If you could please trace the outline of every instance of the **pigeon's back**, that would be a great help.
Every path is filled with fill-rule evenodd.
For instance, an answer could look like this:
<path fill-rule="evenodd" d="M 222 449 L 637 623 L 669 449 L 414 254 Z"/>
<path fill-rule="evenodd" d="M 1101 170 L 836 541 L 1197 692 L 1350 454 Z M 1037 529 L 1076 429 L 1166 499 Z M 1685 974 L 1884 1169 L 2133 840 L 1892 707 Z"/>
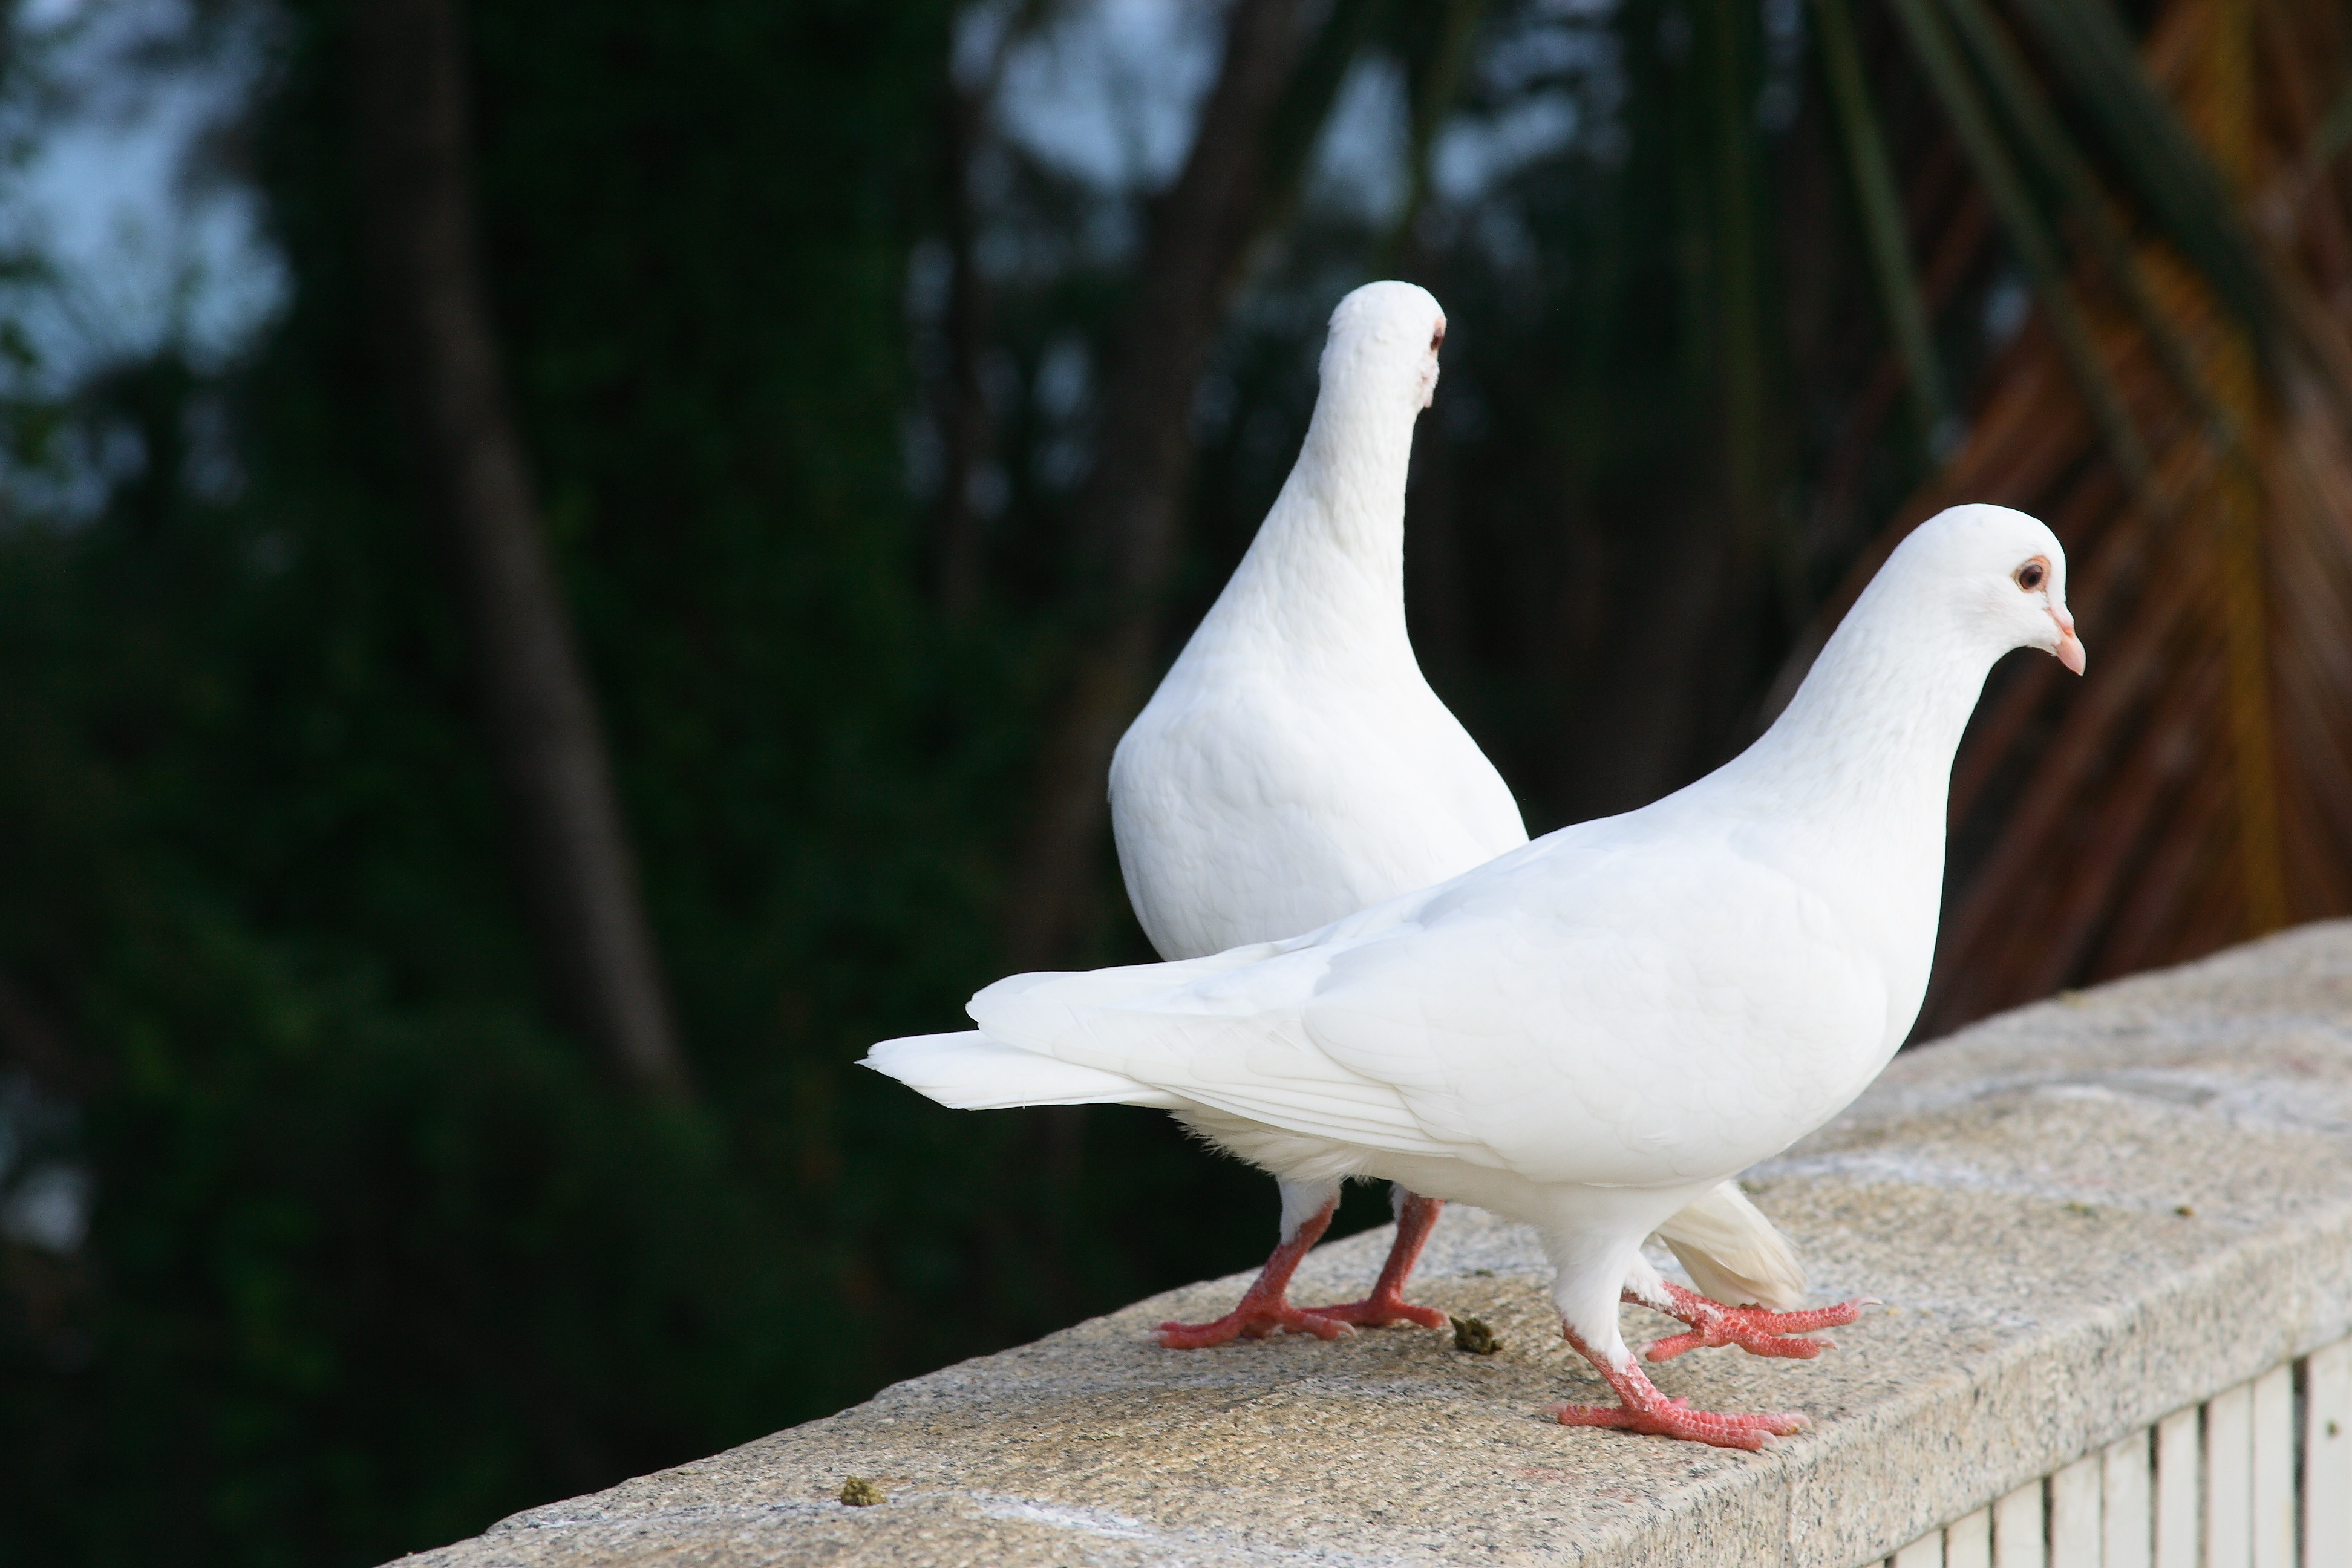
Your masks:
<path fill-rule="evenodd" d="M 1847 1103 L 1892 1055 L 1886 979 L 1875 954 L 1805 879 L 1748 853 L 1721 822 L 1686 819 L 1652 811 L 1576 826 L 1443 884 L 1368 909 L 1309 936 L 1166 965 L 1009 978 L 974 996 L 970 1013 L 990 1041 L 1128 1082 L 1112 1099 L 1182 1105 L 1361 1151 L 1466 1160 L 1541 1183 L 1643 1187 L 1724 1175 L 1778 1151 Z"/>

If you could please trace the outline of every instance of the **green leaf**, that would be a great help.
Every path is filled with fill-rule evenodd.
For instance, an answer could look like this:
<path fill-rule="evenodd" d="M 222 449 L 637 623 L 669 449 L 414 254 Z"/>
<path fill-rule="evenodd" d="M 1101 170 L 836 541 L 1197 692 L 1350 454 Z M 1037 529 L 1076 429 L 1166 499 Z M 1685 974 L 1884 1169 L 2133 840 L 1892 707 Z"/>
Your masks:
<path fill-rule="evenodd" d="M 1892 0 L 1894 9 L 2012 245 L 2026 269 L 2065 360 L 2119 467 L 2137 488 L 2147 489 L 2152 472 L 2147 450 L 2099 354 L 2067 279 L 2061 247 L 2005 144 L 1977 86 L 1929 0 Z"/>
<path fill-rule="evenodd" d="M 2090 163 L 2040 88 L 2011 37 L 1982 0 L 1943 0 L 1948 11 L 2023 144 L 2056 189 L 2157 352 L 2158 358 L 2182 394 L 2195 405 L 2225 447 L 2242 455 L 2243 447 L 2233 418 L 2221 405 L 2187 342 L 2156 297 Z"/>
<path fill-rule="evenodd" d="M 2352 143 L 2352 87 L 2347 87 L 2315 127 L 2305 156 L 2308 165 L 2317 169 L 2330 163 Z"/>
<path fill-rule="evenodd" d="M 2019 8 L 2095 121 L 2150 216 L 2183 256 L 2207 279 L 2231 309 L 2263 337 L 2279 317 L 2262 260 L 2226 181 L 2143 68 L 2128 34 L 2106 0 L 2019 0 Z"/>
<path fill-rule="evenodd" d="M 1920 282 L 1909 253 L 1907 228 L 1879 119 L 1870 95 L 1851 13 L 1844 0 L 1814 0 L 1818 34 L 1832 118 L 1846 160 L 1872 266 L 1895 350 L 1911 387 L 1922 434 L 1932 447 L 1937 430 L 1948 426 L 1951 415 Z"/>

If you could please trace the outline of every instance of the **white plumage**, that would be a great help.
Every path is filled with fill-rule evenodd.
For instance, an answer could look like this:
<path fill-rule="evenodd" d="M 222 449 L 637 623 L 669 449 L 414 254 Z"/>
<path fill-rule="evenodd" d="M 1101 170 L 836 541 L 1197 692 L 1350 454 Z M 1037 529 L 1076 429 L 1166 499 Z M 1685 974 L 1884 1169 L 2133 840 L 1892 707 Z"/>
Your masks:
<path fill-rule="evenodd" d="M 1433 397 L 1445 320 L 1437 300 L 1415 285 L 1388 280 L 1356 289 L 1334 310 L 1320 366 L 1320 395 L 1298 459 L 1244 558 L 1117 750 L 1110 771 L 1110 808 L 1122 871 L 1139 921 L 1163 960 L 1195 958 L 1299 933 L 1461 873 L 1527 841 L 1517 805 L 1498 773 L 1423 677 L 1407 633 L 1402 582 L 1406 482 L 1414 423 Z M 1790 1247 L 1733 1185 L 1724 1184 L 1661 1228 L 1706 1295 L 1787 1309 L 1801 1301 L 1806 1279 Z M 1337 1184 L 1286 1186 L 1284 1241 L 1328 1206 Z M 1414 1225 L 1405 1224 L 1389 1271 L 1400 1286 L 1420 1246 Z"/>
<path fill-rule="evenodd" d="M 1414 422 L 1433 394 L 1444 319 L 1433 297 L 1412 284 L 1384 281 L 1356 289 L 1335 310 L 1320 366 L 1321 390 L 1299 458 L 1242 563 L 1116 751 L 1109 775 L 1112 816 L 1122 870 L 1140 923 L 1163 958 L 1199 957 L 1246 942 L 1286 938 L 1478 865 L 1528 840 L 1517 805 L 1504 781 L 1422 676 L 1406 631 L 1402 575 L 1405 487 Z"/>
<path fill-rule="evenodd" d="M 1486 1208 L 1536 1227 L 1557 1270 L 1553 1292 L 1567 1332 L 1618 1392 L 1621 1408 L 1562 1407 L 1560 1418 L 1752 1447 L 1802 1424 L 1795 1415 L 1711 1415 L 1664 1399 L 1627 1352 L 1615 1321 L 1619 1292 L 1639 1274 L 1642 1238 L 1681 1206 L 1827 1121 L 1861 1091 L 1901 1043 L 1925 994 L 1938 917 L 1950 761 L 1991 663 L 2010 647 L 2042 647 L 2080 670 L 2083 653 L 2063 605 L 2063 552 L 2045 527 L 2010 509 L 1970 505 L 1939 514 L 1903 542 L 1844 620 L 1779 721 L 1745 753 L 1695 784 L 1637 812 L 1563 829 L 1440 885 L 1389 900 L 1305 936 L 1181 963 L 1001 981 L 972 999 L 976 1032 L 877 1046 L 867 1063 L 952 1106 L 1102 1100 L 1168 1108 L 1218 1143 L 1295 1183 L 1367 1175 Z M 1018 1060 L 1017 1102 L 1002 1086 Z"/>

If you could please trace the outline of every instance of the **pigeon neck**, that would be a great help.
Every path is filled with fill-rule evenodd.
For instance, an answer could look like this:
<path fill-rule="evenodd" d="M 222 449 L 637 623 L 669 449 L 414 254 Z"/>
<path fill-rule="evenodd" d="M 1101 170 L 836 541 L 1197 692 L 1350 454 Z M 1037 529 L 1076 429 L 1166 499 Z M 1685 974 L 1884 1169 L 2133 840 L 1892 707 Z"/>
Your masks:
<path fill-rule="evenodd" d="M 1235 587 L 1271 595 L 1286 636 L 1310 635 L 1319 640 L 1404 637 L 1402 548 L 1406 481 L 1413 423 L 1419 412 L 1385 385 L 1355 391 L 1326 382 L 1297 461 L 1234 579 Z"/>
<path fill-rule="evenodd" d="M 1952 761 L 1992 663 L 2003 652 L 1933 606 L 1908 605 L 1900 593 L 1864 597 L 1829 641 L 1778 722 L 1730 768 L 1747 788 L 1764 788 L 1778 815 L 1830 814 L 1844 826 L 1863 828 L 1900 824 L 1932 831 L 1940 853 Z"/>

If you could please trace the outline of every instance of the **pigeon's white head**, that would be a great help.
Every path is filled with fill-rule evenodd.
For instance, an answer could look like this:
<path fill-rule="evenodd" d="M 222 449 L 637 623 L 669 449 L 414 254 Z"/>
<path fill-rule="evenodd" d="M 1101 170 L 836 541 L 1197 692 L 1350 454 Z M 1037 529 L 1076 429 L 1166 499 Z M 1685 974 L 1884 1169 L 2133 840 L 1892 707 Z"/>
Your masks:
<path fill-rule="evenodd" d="M 1416 411 L 1430 406 L 1439 374 L 1438 357 L 1447 325 L 1444 313 L 1433 296 L 1421 287 L 1402 281 L 1380 281 L 1362 286 L 1345 296 L 1332 313 L 1319 372 L 1327 392 L 1344 378 L 1373 397 L 1409 399 L 1408 406 Z"/>
<path fill-rule="evenodd" d="M 2085 653 L 2065 600 L 2066 555 L 2055 536 L 2042 522 L 2023 512 L 1998 505 L 1970 504 L 1949 508 L 1916 528 L 1894 552 L 1881 577 L 1906 579 L 1930 593 L 1956 615 L 1965 636 L 1981 640 L 1995 653 L 2015 647 L 2034 647 L 2051 653 L 2076 675 L 2085 668 Z"/>

